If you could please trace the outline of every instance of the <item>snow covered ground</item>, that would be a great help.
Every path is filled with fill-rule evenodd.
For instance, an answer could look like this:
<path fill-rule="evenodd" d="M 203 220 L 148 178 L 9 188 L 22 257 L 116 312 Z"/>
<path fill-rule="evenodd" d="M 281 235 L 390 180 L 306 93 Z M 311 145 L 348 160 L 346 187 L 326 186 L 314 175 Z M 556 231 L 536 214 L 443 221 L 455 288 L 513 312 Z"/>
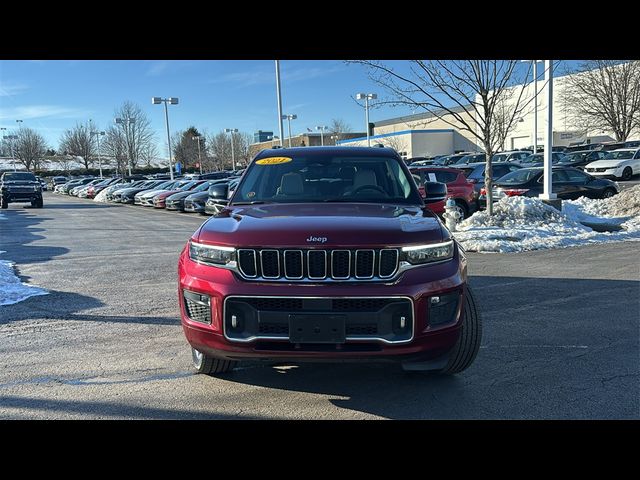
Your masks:
<path fill-rule="evenodd" d="M 105 188 L 96 195 L 93 200 L 96 202 L 107 202 L 107 198 L 106 197 L 107 193 L 107 189 Z"/>
<path fill-rule="evenodd" d="M 609 199 L 599 200 L 584 198 L 563 202 L 563 212 L 559 211 L 536 198 L 520 197 L 503 198 L 494 205 L 494 214 L 491 218 L 485 211 L 478 212 L 459 224 L 454 236 L 467 251 L 486 252 L 516 252 L 541 249 L 569 247 L 595 243 L 618 241 L 640 241 L 640 185 L 636 185 Z M 617 228 L 616 232 L 600 232 L 580 222 L 584 222 L 594 227 Z"/>
<path fill-rule="evenodd" d="M 12 262 L 5 260 L 0 260 L 0 305 L 8 305 L 20 302 L 32 296 L 49 294 L 46 290 L 26 284 L 22 283 L 15 274 Z M 0 250 L 0 254 L 6 253 Z"/>

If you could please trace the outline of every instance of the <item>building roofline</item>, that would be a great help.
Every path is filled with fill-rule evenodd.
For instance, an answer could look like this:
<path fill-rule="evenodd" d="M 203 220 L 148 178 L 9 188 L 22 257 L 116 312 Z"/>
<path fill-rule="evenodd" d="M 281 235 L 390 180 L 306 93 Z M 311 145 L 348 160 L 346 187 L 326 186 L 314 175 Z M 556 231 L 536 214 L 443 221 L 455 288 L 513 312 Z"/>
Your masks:
<path fill-rule="evenodd" d="M 424 119 L 435 118 L 439 116 L 431 112 L 424 112 L 416 114 L 406 115 L 389 119 L 376 122 L 372 122 L 374 125 L 374 127 L 378 127 L 390 125 L 402 122 L 406 123 L 420 120 Z M 462 112 L 466 110 L 471 110 L 473 107 L 469 104 L 466 109 L 460 106 L 456 107 L 452 107 L 450 110 L 454 112 L 458 113 Z M 449 113 L 445 110 L 441 110 L 438 114 L 443 115 Z"/>
<path fill-rule="evenodd" d="M 455 129 L 451 128 L 452 129 L 415 129 L 405 130 L 383 134 L 373 135 L 368 138 L 375 139 L 395 136 L 407 134 L 418 133 L 453 133 Z M 338 145 L 341 145 L 348 142 L 360 141 L 367 140 L 366 136 L 360 137 L 341 140 L 335 143 Z"/>

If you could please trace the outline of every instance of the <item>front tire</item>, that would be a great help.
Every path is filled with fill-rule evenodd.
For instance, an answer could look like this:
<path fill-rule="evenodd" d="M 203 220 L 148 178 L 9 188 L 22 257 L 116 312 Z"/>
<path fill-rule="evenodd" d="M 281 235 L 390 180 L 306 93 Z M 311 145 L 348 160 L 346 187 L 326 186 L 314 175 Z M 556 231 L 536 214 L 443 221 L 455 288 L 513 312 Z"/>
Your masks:
<path fill-rule="evenodd" d="M 461 214 L 460 221 L 465 219 L 468 218 L 469 214 L 469 210 L 465 203 L 459 200 L 455 200 L 456 206 L 457 211 Z"/>
<path fill-rule="evenodd" d="M 482 332 L 481 317 L 476 305 L 475 299 L 469 286 L 467 286 L 465 296 L 463 308 L 463 320 L 459 339 L 450 354 L 449 360 L 446 366 L 439 373 L 446 375 L 455 374 L 461 372 L 467 368 L 472 364 L 476 357 L 481 343 Z"/>
<path fill-rule="evenodd" d="M 625 167 L 622 173 L 622 175 L 621 179 L 626 181 L 630 180 L 633 174 L 631 167 Z"/>
<path fill-rule="evenodd" d="M 605 199 L 613 197 L 616 193 L 613 189 L 608 188 L 604 190 L 601 197 L 603 199 Z"/>
<path fill-rule="evenodd" d="M 192 347 L 192 356 L 193 364 L 198 373 L 214 376 L 224 374 L 230 372 L 237 364 L 237 362 L 228 360 L 224 360 L 212 357 L 205 354 Z"/>
<path fill-rule="evenodd" d="M 0 197 L 0 204 L 1 204 L 0 208 L 5 209 L 9 208 L 8 207 L 8 202 L 5 197 Z"/>

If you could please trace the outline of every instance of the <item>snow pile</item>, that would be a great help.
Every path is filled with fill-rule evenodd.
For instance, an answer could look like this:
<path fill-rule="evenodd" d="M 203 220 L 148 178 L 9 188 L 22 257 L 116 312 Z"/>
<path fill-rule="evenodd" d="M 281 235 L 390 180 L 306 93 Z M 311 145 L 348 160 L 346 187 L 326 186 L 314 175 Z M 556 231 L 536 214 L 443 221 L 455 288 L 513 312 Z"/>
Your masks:
<path fill-rule="evenodd" d="M 13 304 L 27 299 L 32 296 L 49 294 L 46 290 L 20 282 L 19 278 L 14 274 L 13 263 L 5 260 L 0 260 L 0 306 Z M 0 251 L 0 254 L 5 252 Z"/>
<path fill-rule="evenodd" d="M 108 190 L 109 189 L 105 188 L 96 195 L 93 200 L 96 202 L 107 202 L 107 198 L 106 196 L 108 192 Z"/>
<path fill-rule="evenodd" d="M 599 200 L 582 198 L 577 201 L 563 201 L 563 212 L 559 211 L 536 198 L 520 197 L 507 197 L 494 204 L 494 215 L 490 216 L 484 211 L 476 213 L 458 225 L 458 231 L 453 234 L 467 251 L 488 252 L 514 252 L 552 248 L 558 248 L 613 241 L 640 240 L 640 185 L 627 190 L 609 199 Z M 618 231 L 607 232 L 602 229 Z"/>

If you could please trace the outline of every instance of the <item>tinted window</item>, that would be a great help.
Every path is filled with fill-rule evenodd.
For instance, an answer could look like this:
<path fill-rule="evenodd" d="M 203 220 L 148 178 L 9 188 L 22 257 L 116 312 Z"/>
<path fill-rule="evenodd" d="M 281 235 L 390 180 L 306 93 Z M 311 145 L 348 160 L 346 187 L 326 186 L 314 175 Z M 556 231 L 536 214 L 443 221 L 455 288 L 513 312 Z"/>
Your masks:
<path fill-rule="evenodd" d="M 246 172 L 234 198 L 234 203 L 243 202 L 275 202 L 279 203 L 332 201 L 380 203 L 395 202 L 420 205 L 421 201 L 412 179 L 408 178 L 397 158 L 379 156 L 371 157 L 335 156 L 329 153 L 309 155 L 292 155 L 288 157 L 262 158 L 253 162 Z"/>
<path fill-rule="evenodd" d="M 640 150 L 638 150 L 635 155 L 634 158 L 635 159 L 639 159 L 640 157 Z"/>
<path fill-rule="evenodd" d="M 566 170 L 566 174 L 569 181 L 574 182 L 585 182 L 588 180 L 588 176 L 585 174 L 579 171 L 575 170 Z"/>
<path fill-rule="evenodd" d="M 563 182 L 569 181 L 567 176 L 566 171 L 562 170 L 558 171 L 553 171 L 552 174 L 552 183 Z"/>
<path fill-rule="evenodd" d="M 633 158 L 634 153 L 635 152 L 631 151 L 626 150 L 628 151 L 613 151 L 607 152 L 606 156 L 604 158 L 608 160 L 613 159 L 620 160 L 625 159 L 629 159 Z"/>
<path fill-rule="evenodd" d="M 513 172 L 506 174 L 504 177 L 500 178 L 500 184 L 516 184 L 525 183 L 529 181 L 533 178 L 540 174 L 541 170 L 539 169 L 520 169 Z"/>
<path fill-rule="evenodd" d="M 473 171 L 468 175 L 468 178 L 475 179 L 482 179 L 484 176 L 484 172 L 485 166 L 483 165 L 478 165 L 480 166 L 475 167 Z M 494 166 L 494 170 L 495 172 L 495 168 Z"/>
<path fill-rule="evenodd" d="M 445 172 L 436 172 L 436 178 L 438 182 L 445 183 L 450 183 L 454 182 L 457 178 L 458 174 L 457 173 Z"/>

